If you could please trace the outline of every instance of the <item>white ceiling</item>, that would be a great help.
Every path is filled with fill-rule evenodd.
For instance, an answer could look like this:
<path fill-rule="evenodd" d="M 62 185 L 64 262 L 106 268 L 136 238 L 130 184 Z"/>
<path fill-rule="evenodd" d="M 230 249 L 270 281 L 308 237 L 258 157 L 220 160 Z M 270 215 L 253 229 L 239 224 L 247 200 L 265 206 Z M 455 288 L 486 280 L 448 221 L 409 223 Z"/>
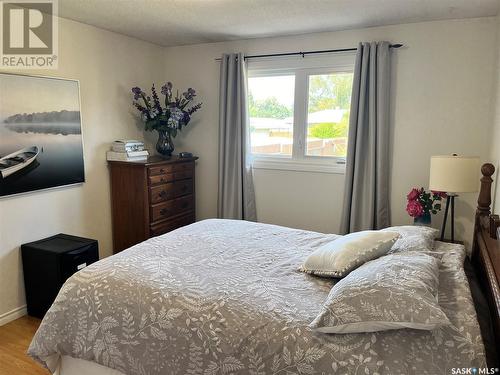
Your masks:
<path fill-rule="evenodd" d="M 181 45 L 272 36 L 278 36 L 325 31 L 332 31 L 375 26 L 446 19 L 479 17 L 496 15 L 498 10 L 498 0 L 59 0 L 59 12 L 60 16 L 165 46 Z"/>

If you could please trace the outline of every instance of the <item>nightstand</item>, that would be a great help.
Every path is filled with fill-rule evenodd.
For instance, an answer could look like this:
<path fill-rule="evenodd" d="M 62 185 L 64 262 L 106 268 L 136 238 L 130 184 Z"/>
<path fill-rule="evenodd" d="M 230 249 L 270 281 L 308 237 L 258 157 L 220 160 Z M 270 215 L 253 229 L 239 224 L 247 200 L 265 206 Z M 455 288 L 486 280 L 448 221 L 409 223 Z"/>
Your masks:
<path fill-rule="evenodd" d="M 99 259 L 98 250 L 98 241 L 64 234 L 59 234 L 54 236 L 22 245 L 21 248 L 26 296 L 28 315 L 40 318 L 43 317 L 52 304 L 65 281 L 76 272 L 95 262 Z"/>

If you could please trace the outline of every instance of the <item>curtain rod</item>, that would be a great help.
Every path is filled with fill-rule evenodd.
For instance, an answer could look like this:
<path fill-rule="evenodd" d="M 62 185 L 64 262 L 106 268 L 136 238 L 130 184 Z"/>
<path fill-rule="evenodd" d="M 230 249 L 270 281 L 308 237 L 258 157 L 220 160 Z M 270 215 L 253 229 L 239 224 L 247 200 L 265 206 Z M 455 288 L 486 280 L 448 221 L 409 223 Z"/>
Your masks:
<path fill-rule="evenodd" d="M 307 55 L 317 54 L 332 53 L 344 52 L 355 51 L 358 49 L 356 48 L 344 48 L 342 49 L 338 49 L 320 50 L 301 52 L 296 52 L 280 53 L 272 54 L 250 55 L 244 56 L 244 59 L 262 58 L 271 57 L 295 56 L 294 55 L 305 57 Z M 404 45 L 400 43 L 392 44 L 388 47 L 397 49 Z M 221 61 L 221 58 L 216 58 L 215 61 Z"/>

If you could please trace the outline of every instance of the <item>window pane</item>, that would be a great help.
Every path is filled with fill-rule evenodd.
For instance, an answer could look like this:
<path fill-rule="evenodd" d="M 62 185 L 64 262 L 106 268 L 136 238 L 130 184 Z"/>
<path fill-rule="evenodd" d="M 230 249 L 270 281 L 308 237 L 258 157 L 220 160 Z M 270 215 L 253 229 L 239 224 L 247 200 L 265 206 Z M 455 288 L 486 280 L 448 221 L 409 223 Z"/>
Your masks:
<path fill-rule="evenodd" d="M 306 154 L 312 156 L 328 156 L 345 157 L 347 150 L 347 140 L 353 73 L 335 73 L 333 74 L 309 75 L 309 81 L 308 104 L 307 127 L 307 141 Z"/>
<path fill-rule="evenodd" d="M 250 123 L 251 147 L 252 154 L 281 155 L 291 156 L 293 143 L 293 116 L 295 75 L 282 76 L 251 77 L 248 81 L 248 95 Z"/>

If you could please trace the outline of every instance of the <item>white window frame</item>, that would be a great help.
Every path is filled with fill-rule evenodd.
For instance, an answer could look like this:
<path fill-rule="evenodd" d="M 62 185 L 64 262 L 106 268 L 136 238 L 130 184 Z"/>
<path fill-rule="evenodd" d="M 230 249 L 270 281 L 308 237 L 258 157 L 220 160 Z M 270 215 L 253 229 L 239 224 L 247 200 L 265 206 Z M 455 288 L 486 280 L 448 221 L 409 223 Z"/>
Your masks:
<path fill-rule="evenodd" d="M 292 156 L 281 155 L 251 154 L 253 167 L 257 169 L 271 169 L 345 174 L 345 157 L 340 157 L 307 155 L 306 151 L 309 81 L 309 76 L 314 75 L 338 73 L 352 73 L 354 69 L 355 53 L 341 53 L 328 56 L 313 56 L 270 59 L 251 60 L 248 64 L 248 78 L 285 75 L 295 75 L 293 141 Z"/>

